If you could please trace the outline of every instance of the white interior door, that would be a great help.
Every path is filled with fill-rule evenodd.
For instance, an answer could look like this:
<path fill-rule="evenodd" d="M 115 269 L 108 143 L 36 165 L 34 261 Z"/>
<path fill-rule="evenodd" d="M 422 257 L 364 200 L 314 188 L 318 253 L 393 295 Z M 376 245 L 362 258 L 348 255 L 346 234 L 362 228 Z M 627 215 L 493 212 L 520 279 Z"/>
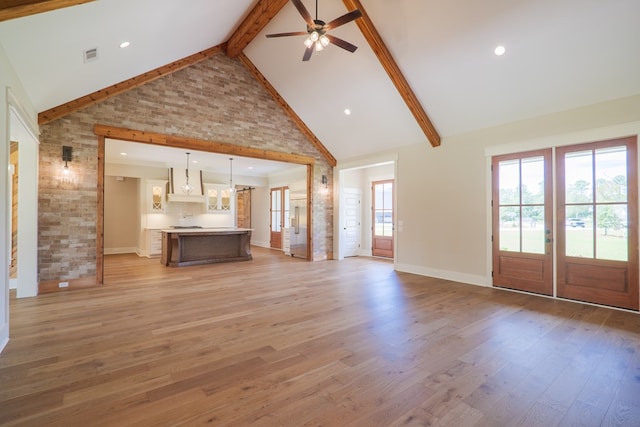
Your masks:
<path fill-rule="evenodd" d="M 344 257 L 359 256 L 361 245 L 361 190 L 357 188 L 345 188 L 343 194 L 343 213 L 344 223 L 342 233 L 342 240 L 344 243 Z"/>

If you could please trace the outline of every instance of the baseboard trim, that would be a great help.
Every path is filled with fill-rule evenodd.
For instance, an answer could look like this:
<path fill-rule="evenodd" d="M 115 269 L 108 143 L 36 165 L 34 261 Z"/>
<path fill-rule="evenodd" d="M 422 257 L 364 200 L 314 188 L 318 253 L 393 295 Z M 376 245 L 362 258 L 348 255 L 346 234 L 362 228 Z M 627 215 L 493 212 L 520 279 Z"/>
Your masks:
<path fill-rule="evenodd" d="M 104 255 L 123 254 L 133 253 L 137 253 L 138 251 L 136 247 L 122 247 L 118 248 L 104 248 Z"/>
<path fill-rule="evenodd" d="M 73 279 L 64 279 L 48 281 L 43 281 L 38 284 L 38 294 L 41 294 L 57 292 L 61 292 L 78 289 L 88 288 L 97 286 L 97 279 L 94 275 L 93 277 L 89 277 Z M 60 288 L 59 285 L 60 282 L 68 282 L 68 287 Z"/>
<path fill-rule="evenodd" d="M 445 270 L 435 269 L 419 266 L 398 263 L 394 268 L 398 271 L 405 272 L 424 276 L 447 280 L 463 283 L 486 287 L 490 287 L 491 285 L 487 283 L 487 277 L 468 274 Z"/>

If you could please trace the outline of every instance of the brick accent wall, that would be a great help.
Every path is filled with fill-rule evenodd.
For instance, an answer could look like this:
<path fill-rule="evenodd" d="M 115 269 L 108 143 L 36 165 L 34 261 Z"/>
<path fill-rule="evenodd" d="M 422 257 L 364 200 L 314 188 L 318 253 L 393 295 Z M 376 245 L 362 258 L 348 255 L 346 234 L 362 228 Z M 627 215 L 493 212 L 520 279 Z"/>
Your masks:
<path fill-rule="evenodd" d="M 332 177 L 332 169 L 321 154 L 306 138 L 272 98 L 238 60 L 218 55 L 177 72 L 42 126 L 39 164 L 39 278 L 40 282 L 92 277 L 96 275 L 97 163 L 97 137 L 93 132 L 93 125 L 101 124 L 233 144 L 261 149 L 306 155 L 316 159 L 313 182 L 313 259 L 331 258 L 333 217 L 331 196 L 320 194 L 322 174 Z M 61 156 L 63 144 L 73 147 L 73 161 L 69 163 L 72 180 L 66 183 L 61 180 L 62 161 Z"/>

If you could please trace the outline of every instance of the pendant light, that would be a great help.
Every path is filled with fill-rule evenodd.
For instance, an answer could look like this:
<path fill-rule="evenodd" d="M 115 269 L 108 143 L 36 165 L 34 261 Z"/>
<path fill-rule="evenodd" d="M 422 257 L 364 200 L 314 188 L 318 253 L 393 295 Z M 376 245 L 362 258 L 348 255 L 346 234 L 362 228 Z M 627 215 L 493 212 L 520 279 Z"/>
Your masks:
<path fill-rule="evenodd" d="M 188 151 L 186 154 L 187 158 L 186 165 L 186 182 L 181 187 L 182 192 L 186 194 L 191 194 L 193 191 L 193 187 L 189 182 L 189 157 L 190 153 Z"/>
<path fill-rule="evenodd" d="M 236 191 L 236 190 L 233 184 L 232 171 L 232 166 L 233 158 L 229 158 L 230 162 L 230 186 L 229 184 L 230 190 L 230 195 L 234 195 Z"/>

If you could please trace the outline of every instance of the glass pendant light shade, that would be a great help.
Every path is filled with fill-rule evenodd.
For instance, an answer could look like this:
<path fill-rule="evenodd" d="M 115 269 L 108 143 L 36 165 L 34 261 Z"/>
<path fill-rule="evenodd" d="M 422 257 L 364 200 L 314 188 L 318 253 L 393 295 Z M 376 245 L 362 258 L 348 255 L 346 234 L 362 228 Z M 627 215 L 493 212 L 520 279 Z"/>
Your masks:
<path fill-rule="evenodd" d="M 313 42 L 310 37 L 307 37 L 304 42 L 305 47 L 308 48 L 312 46 L 313 44 Z"/>
<path fill-rule="evenodd" d="M 185 154 L 187 155 L 186 168 L 185 175 L 186 179 L 185 183 L 181 187 L 181 191 L 186 194 L 191 194 L 193 191 L 193 187 L 189 182 L 189 157 L 190 153 L 188 152 Z"/>

